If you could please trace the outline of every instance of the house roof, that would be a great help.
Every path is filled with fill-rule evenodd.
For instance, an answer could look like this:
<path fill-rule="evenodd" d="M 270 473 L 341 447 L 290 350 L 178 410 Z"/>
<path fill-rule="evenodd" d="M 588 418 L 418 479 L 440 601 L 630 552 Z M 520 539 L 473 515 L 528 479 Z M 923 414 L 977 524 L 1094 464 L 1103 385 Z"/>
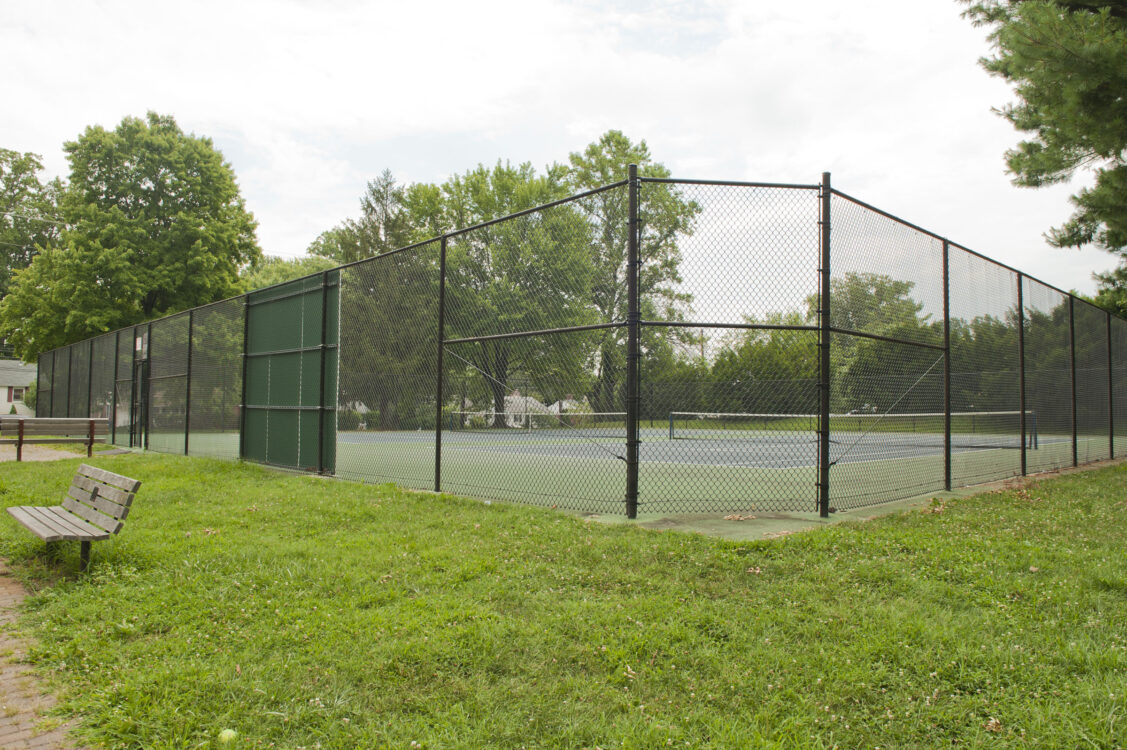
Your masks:
<path fill-rule="evenodd" d="M 23 363 L 18 360 L 0 359 L 0 386 L 13 386 L 24 387 L 36 382 L 37 370 L 36 365 Z"/>

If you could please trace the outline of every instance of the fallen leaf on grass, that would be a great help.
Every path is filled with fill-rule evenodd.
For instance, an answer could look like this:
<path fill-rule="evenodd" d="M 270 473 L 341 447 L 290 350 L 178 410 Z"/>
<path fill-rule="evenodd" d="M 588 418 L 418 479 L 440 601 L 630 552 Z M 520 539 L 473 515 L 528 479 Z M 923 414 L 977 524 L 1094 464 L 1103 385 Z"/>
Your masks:
<path fill-rule="evenodd" d="M 769 532 L 764 534 L 762 538 L 768 539 L 772 539 L 777 538 L 796 533 L 799 530 L 782 530 L 775 532 Z"/>
<path fill-rule="evenodd" d="M 1002 727 L 1001 723 L 995 718 L 991 717 L 982 727 L 988 731 L 996 733 L 1001 731 Z"/>

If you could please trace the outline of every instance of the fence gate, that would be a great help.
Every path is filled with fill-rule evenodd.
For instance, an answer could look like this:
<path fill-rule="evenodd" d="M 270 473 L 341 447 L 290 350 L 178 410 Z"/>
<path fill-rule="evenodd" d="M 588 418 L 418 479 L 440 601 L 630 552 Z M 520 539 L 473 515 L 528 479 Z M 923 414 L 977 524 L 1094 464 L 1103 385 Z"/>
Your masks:
<path fill-rule="evenodd" d="M 148 358 L 139 352 L 133 366 L 130 441 L 130 447 L 148 447 L 148 409 L 149 375 Z"/>
<path fill-rule="evenodd" d="M 244 404 L 240 454 L 248 460 L 328 474 L 334 472 L 336 443 L 336 390 L 339 284 L 339 271 L 332 271 L 247 295 L 244 376 Z"/>

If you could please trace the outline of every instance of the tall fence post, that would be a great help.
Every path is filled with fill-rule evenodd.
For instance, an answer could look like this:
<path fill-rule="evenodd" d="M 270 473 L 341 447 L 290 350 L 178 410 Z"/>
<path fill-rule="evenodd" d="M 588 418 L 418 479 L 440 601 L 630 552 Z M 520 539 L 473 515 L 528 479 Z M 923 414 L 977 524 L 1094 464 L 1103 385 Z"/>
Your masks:
<path fill-rule="evenodd" d="M 1070 341 L 1070 376 L 1071 398 L 1072 432 L 1072 462 L 1074 467 L 1079 465 L 1078 456 L 1078 419 L 1077 396 L 1076 347 L 1075 306 L 1075 298 L 1069 294 L 1069 319 Z"/>
<path fill-rule="evenodd" d="M 240 408 L 239 443 L 239 458 L 245 458 L 246 454 L 247 393 L 247 386 L 248 344 L 250 301 L 250 293 L 244 295 L 244 319 L 242 351 Z"/>
<path fill-rule="evenodd" d="M 38 417 L 39 415 L 42 398 L 43 389 L 42 388 L 42 365 L 44 358 L 44 353 L 41 352 L 37 357 L 36 388 L 36 395 L 35 416 Z"/>
<path fill-rule="evenodd" d="M 87 381 L 87 404 L 86 417 L 93 417 L 93 398 L 94 394 L 93 389 L 94 353 L 94 339 L 91 339 L 89 345 Z"/>
<path fill-rule="evenodd" d="M 819 443 L 818 509 L 821 517 L 829 517 L 830 448 L 831 344 L 831 218 L 832 193 L 830 173 L 825 171 L 822 175 L 820 195 L 820 249 L 819 342 L 820 363 L 819 368 L 819 392 L 820 398 L 818 439 Z"/>
<path fill-rule="evenodd" d="M 142 353 L 142 363 L 140 369 L 141 386 L 143 400 L 144 426 L 144 450 L 148 451 L 150 447 L 150 438 L 152 417 L 151 363 L 152 339 L 152 321 L 147 326 Z"/>
<path fill-rule="evenodd" d="M 188 315 L 187 348 L 185 394 L 185 419 L 184 454 L 189 456 L 190 427 L 191 417 L 191 388 L 193 349 L 192 348 L 194 321 L 194 310 L 189 310 Z"/>
<path fill-rule="evenodd" d="M 118 389 L 119 375 L 118 371 L 120 354 L 119 350 L 120 346 L 120 330 L 114 333 L 114 352 L 113 383 L 111 399 L 111 406 L 109 418 L 109 424 L 111 439 L 111 443 L 117 445 L 116 427 L 118 403 Z"/>
<path fill-rule="evenodd" d="M 56 404 L 58 400 L 57 374 L 58 364 L 58 349 L 54 349 L 52 353 L 51 384 L 50 392 L 51 396 L 50 412 L 47 416 L 52 417 L 56 417 Z"/>
<path fill-rule="evenodd" d="M 444 343 L 445 291 L 447 244 L 447 238 L 445 234 L 440 240 L 440 276 L 439 283 L 437 342 L 436 362 L 437 366 L 436 391 L 436 406 L 434 488 L 434 492 L 441 492 L 442 415 L 444 399 Z"/>
<path fill-rule="evenodd" d="M 944 487 L 948 492 L 952 489 L 951 397 L 951 377 L 952 369 L 950 339 L 950 288 L 949 255 L 950 248 L 948 240 L 944 239 L 942 243 L 942 250 L 943 316 L 943 331 L 944 361 L 943 384 L 944 432 Z"/>
<path fill-rule="evenodd" d="M 1112 325 L 1110 312 L 1105 312 L 1106 320 L 1108 396 L 1108 419 L 1109 441 L 1109 458 L 1115 458 L 1115 433 L 1114 410 L 1114 382 L 1112 364 Z"/>
<path fill-rule="evenodd" d="M 639 272 L 638 221 L 639 186 L 637 164 L 629 164 L 628 169 L 628 199 L 629 205 L 627 242 L 628 256 L 627 261 L 628 305 L 627 325 L 628 331 L 626 421 L 627 444 L 626 467 L 626 495 L 625 500 L 627 517 L 633 519 L 637 517 L 638 501 L 638 461 L 639 447 L 638 410 L 640 397 L 638 383 L 640 313 L 638 279 Z"/>
<path fill-rule="evenodd" d="M 327 344 L 327 300 L 329 285 L 328 270 L 321 272 L 321 288 L 320 292 L 321 306 L 321 322 L 319 348 L 319 368 L 318 413 L 317 470 L 318 474 L 325 474 L 325 416 L 326 408 L 325 404 Z"/>
<path fill-rule="evenodd" d="M 71 417 L 71 389 L 73 365 L 73 345 L 67 346 L 67 354 L 68 366 L 66 384 L 66 407 L 65 412 L 62 416 L 67 417 Z"/>
<path fill-rule="evenodd" d="M 1023 289 L 1024 285 L 1024 276 L 1020 271 L 1017 275 L 1018 338 L 1018 359 L 1019 371 L 1018 375 L 1019 403 L 1019 424 L 1021 444 L 1020 451 L 1020 467 L 1022 476 L 1027 475 L 1027 456 L 1026 439 L 1027 433 L 1026 410 L 1025 345 L 1025 322 Z"/>

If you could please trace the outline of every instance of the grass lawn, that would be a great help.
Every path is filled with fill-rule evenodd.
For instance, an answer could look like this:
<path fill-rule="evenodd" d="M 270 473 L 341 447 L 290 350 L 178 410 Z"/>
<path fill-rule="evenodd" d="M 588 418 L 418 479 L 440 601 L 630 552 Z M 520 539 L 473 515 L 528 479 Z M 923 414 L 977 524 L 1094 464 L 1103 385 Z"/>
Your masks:
<path fill-rule="evenodd" d="M 7 518 L 0 527 L 0 552 L 39 593 L 30 599 L 21 623 L 39 642 L 32 657 L 63 695 L 62 710 L 80 717 L 84 740 L 118 748 L 213 748 L 223 728 L 239 732 L 231 747 L 329 748 L 386 747 L 889 747 L 949 745 L 1124 746 L 1127 736 L 1127 464 L 945 503 L 860 524 L 842 524 L 768 541 L 740 542 L 587 522 L 540 508 L 502 505 L 272 472 L 251 465 L 149 454 L 94 458 L 93 463 L 144 481 L 121 537 L 94 545 L 92 573 L 78 577 L 76 542 L 46 554 L 44 544 Z M 59 500 L 79 459 L 42 464 L 6 464 L 0 477 L 0 501 L 6 506 Z"/>

